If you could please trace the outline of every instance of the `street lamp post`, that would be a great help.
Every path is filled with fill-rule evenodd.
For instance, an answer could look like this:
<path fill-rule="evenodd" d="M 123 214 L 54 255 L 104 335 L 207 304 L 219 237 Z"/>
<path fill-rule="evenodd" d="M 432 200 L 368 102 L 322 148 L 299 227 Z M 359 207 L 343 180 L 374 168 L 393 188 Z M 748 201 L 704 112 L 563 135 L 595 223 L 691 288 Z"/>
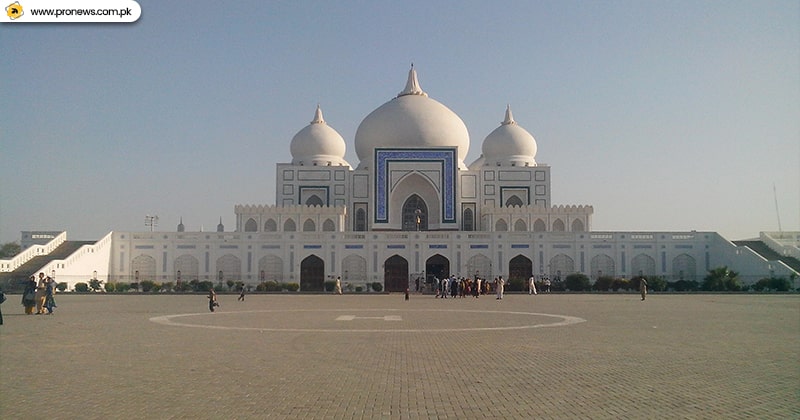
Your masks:
<path fill-rule="evenodd" d="M 158 216 L 145 215 L 145 226 L 150 228 L 150 231 L 153 232 L 155 227 L 158 225 Z"/>

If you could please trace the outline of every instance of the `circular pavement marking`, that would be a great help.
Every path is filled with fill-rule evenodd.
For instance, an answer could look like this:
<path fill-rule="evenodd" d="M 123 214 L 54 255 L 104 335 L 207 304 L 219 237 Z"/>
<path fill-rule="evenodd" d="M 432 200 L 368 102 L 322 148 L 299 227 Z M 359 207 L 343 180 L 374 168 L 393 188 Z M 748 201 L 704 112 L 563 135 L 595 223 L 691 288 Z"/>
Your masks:
<path fill-rule="evenodd" d="M 148 320 L 163 325 L 224 330 L 256 331 L 263 332 L 317 332 L 322 333 L 329 332 L 392 333 L 451 332 L 520 330 L 525 329 L 566 326 L 587 321 L 582 318 L 564 315 L 513 311 L 494 311 L 443 309 L 420 309 L 416 310 L 375 308 L 376 309 L 313 309 L 263 310 L 177 314 L 152 317 Z M 423 312 L 451 312 L 478 314 L 497 314 L 514 315 L 526 317 L 544 317 L 554 319 L 551 323 L 526 323 L 522 325 L 503 325 L 487 327 L 423 328 L 402 329 L 388 328 L 332 328 L 260 327 L 234 326 L 186 323 L 179 320 L 194 317 L 204 317 L 213 316 L 219 318 L 240 315 L 263 313 L 327 313 L 325 312 L 348 313 L 355 313 L 362 312 L 399 314 L 402 320 L 402 314 L 407 313 L 411 314 Z M 332 316 L 331 322 L 335 322 L 336 316 Z M 373 319 L 376 317 L 363 317 Z"/>

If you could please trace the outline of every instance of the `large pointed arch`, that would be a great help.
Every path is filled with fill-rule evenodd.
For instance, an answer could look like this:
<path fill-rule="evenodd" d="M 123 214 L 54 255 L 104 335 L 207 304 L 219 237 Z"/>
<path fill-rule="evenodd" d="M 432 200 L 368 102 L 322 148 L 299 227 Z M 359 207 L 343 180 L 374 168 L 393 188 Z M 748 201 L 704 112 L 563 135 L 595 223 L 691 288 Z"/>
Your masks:
<path fill-rule="evenodd" d="M 558 254 L 550 259 L 549 267 L 549 273 L 551 278 L 556 281 L 563 280 L 567 274 L 575 273 L 575 264 L 572 258 L 565 254 Z"/>
<path fill-rule="evenodd" d="M 602 276 L 614 277 L 616 275 L 615 270 L 615 263 L 612 257 L 605 254 L 600 254 L 593 257 L 590 263 L 590 278 L 596 279 Z"/>
<path fill-rule="evenodd" d="M 684 253 L 679 255 L 673 259 L 672 266 L 672 274 L 673 278 L 680 280 L 695 281 L 697 277 L 696 266 L 696 262 L 694 258 L 689 255 Z"/>
<path fill-rule="evenodd" d="M 409 286 L 409 280 L 408 261 L 404 258 L 396 254 L 384 261 L 384 284 L 386 291 L 393 292 L 404 292 Z"/>
<path fill-rule="evenodd" d="M 345 283 L 367 283 L 367 262 L 365 258 L 359 255 L 353 254 L 346 257 L 342 260 L 342 278 Z"/>
<path fill-rule="evenodd" d="M 509 268 L 508 281 L 517 280 L 522 280 L 524 285 L 528 283 L 524 282 L 533 274 L 533 264 L 531 259 L 521 254 L 516 256 L 509 261 Z"/>
<path fill-rule="evenodd" d="M 230 254 L 226 254 L 216 260 L 216 267 L 218 274 L 218 280 L 223 281 L 230 280 L 237 281 L 241 280 L 242 263 L 240 259 L 234 255 Z"/>
<path fill-rule="evenodd" d="M 273 255 L 267 255 L 258 260 L 259 277 L 264 281 L 268 281 L 283 282 L 283 261 L 280 257 Z M 263 276 L 260 274 L 263 273 Z"/>
<path fill-rule="evenodd" d="M 305 291 L 324 291 L 324 275 L 325 265 L 323 260 L 319 257 L 315 255 L 310 255 L 301 261 L 300 279 L 300 290 Z"/>
<path fill-rule="evenodd" d="M 258 228 L 258 225 L 255 219 L 251 218 L 249 219 L 248 219 L 244 226 L 244 231 L 247 232 L 257 232 Z"/>
<path fill-rule="evenodd" d="M 439 279 L 442 279 L 450 276 L 450 261 L 445 257 L 440 254 L 437 254 L 432 256 L 426 260 L 425 271 L 428 276 L 432 275 Z"/>
<path fill-rule="evenodd" d="M 146 255 L 139 255 L 133 259 L 131 266 L 134 282 L 149 281 L 156 281 L 156 261 L 152 256 Z"/>
<path fill-rule="evenodd" d="M 492 277 L 492 266 L 490 258 L 482 254 L 478 254 L 471 257 L 467 260 L 467 270 L 469 275 L 475 277 L 479 277 L 488 279 Z"/>
<path fill-rule="evenodd" d="M 417 194 L 413 194 L 407 198 L 402 207 L 402 230 L 407 231 L 423 231 L 428 230 L 428 222 L 429 218 L 428 213 L 428 207 L 424 200 Z"/>
<path fill-rule="evenodd" d="M 656 264 L 654 258 L 648 255 L 644 254 L 638 254 L 632 259 L 631 264 L 631 276 L 639 276 L 650 277 L 656 275 Z"/>
<path fill-rule="evenodd" d="M 197 258 L 192 255 L 184 254 L 175 259 L 173 263 L 177 279 L 182 282 L 186 281 L 199 280 L 199 262 Z"/>

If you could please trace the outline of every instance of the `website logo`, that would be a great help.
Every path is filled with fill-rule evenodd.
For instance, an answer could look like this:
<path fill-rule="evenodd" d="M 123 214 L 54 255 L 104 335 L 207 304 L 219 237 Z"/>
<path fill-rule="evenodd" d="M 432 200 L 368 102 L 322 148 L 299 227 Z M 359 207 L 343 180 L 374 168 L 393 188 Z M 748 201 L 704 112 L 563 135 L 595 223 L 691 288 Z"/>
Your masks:
<path fill-rule="evenodd" d="M 7 16 L 12 20 L 14 20 L 24 15 L 24 11 L 22 6 L 18 1 L 13 3 L 6 7 Z"/>

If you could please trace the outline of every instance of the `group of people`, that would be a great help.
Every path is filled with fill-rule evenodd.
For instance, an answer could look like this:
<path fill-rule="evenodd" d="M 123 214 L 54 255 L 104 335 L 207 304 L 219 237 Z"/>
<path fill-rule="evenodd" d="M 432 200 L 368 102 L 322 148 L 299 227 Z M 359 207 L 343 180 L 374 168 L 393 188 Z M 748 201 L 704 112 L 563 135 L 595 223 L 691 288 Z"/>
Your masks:
<path fill-rule="evenodd" d="M 471 296 L 477 298 L 481 295 L 485 295 L 491 293 L 492 287 L 487 280 L 479 277 L 474 279 L 462 277 L 457 278 L 454 274 L 448 278 L 440 279 L 434 277 L 434 282 L 433 286 L 436 293 L 435 297 L 446 299 L 449 295 L 451 298 Z M 494 289 L 498 291 L 498 281 L 502 281 L 502 277 L 494 279 Z"/>
<path fill-rule="evenodd" d="M 21 302 L 25 309 L 25 314 L 43 314 L 52 315 L 56 306 L 54 297 L 56 284 L 54 279 L 40 272 L 38 282 L 35 276 L 31 275 L 26 284 L 23 293 Z"/>

